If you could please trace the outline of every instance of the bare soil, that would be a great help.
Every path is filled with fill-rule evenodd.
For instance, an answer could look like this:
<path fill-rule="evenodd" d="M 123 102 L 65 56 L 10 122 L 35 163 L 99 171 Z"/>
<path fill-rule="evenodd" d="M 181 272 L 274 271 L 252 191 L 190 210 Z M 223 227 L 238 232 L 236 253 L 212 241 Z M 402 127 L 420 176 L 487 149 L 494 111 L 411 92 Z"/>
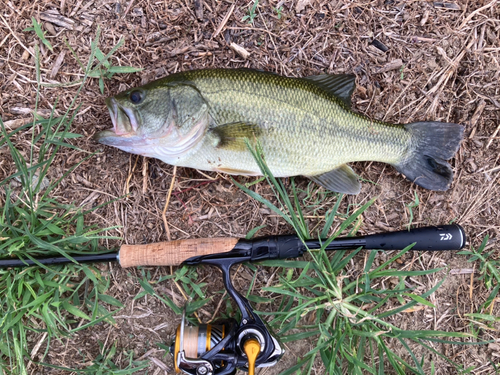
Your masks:
<path fill-rule="evenodd" d="M 296 77 L 326 73 L 354 73 L 358 81 L 352 104 L 355 110 L 373 118 L 395 123 L 430 120 L 464 124 L 466 137 L 452 164 L 456 178 L 448 192 L 429 192 L 409 182 L 388 165 L 371 162 L 355 163 L 354 168 L 365 180 L 360 195 L 344 197 L 343 207 L 362 204 L 377 195 L 377 202 L 364 214 L 360 234 L 403 229 L 410 221 L 408 207 L 417 193 L 421 203 L 413 209 L 415 226 L 444 224 L 454 221 L 465 227 L 471 246 L 477 247 L 487 234 L 490 238 L 486 248 L 500 255 L 500 5 L 498 1 L 423 2 L 419 1 L 384 1 L 260 0 L 252 23 L 243 20 L 253 2 L 170 0 L 4 0 L 0 5 L 0 116 L 10 129 L 31 120 L 37 91 L 33 56 L 35 43 L 41 48 L 41 78 L 43 83 L 72 83 L 83 77 L 83 72 L 65 43 L 71 46 L 80 60 L 85 62 L 98 26 L 101 30 L 100 47 L 105 54 L 123 37 L 126 43 L 112 57 L 112 65 L 142 67 L 141 73 L 116 75 L 104 82 L 104 95 L 100 92 L 97 78 L 88 81 L 79 98 L 80 109 L 71 130 L 84 136 L 71 142 L 84 151 L 61 150 L 48 176 L 54 180 L 93 151 L 98 153 L 68 176 L 53 195 L 61 201 L 88 208 L 117 199 L 87 217 L 87 222 L 101 227 L 120 226 L 109 234 L 123 237 L 123 243 L 135 244 L 178 239 L 221 236 L 244 237 L 250 229 L 266 224 L 260 235 L 290 233 L 291 229 L 285 223 L 238 189 L 227 176 L 178 168 L 167 212 L 169 238 L 162 217 L 174 168 L 157 160 L 131 155 L 96 143 L 92 137 L 97 132 L 112 126 L 103 98 L 175 72 L 201 68 L 256 68 Z M 117 325 L 102 324 L 83 331 L 72 337 L 53 343 L 44 361 L 58 366 L 79 367 L 89 365 L 99 352 L 98 341 L 108 347 L 116 341 L 118 353 L 133 350 L 135 359 L 150 359 L 149 374 L 173 374 L 171 359 L 155 343 L 169 342 L 180 319 L 160 301 L 150 297 L 133 299 L 141 290 L 136 276 L 149 271 L 155 278 L 171 273 L 170 267 L 122 270 L 118 265 L 100 265 L 100 270 L 112 280 L 108 293 L 126 305 L 116 316 Z M 396 323 L 402 327 L 467 332 L 471 329 L 464 313 L 478 312 L 488 293 L 481 281 L 473 278 L 473 265 L 455 253 L 430 254 L 414 265 L 420 269 L 446 266 L 455 271 L 429 300 L 436 306 L 398 315 Z M 465 367 L 475 366 L 474 374 L 491 374 L 495 372 L 489 361 L 500 364 L 498 346 L 473 347 L 438 345 L 434 346 Z M 40 93 L 39 113 L 47 117 L 57 100 L 56 113 L 62 114 L 76 94 L 77 83 L 60 88 L 44 86 Z M 296 359 L 314 347 L 314 341 L 290 345 L 280 364 L 259 374 L 276 374 L 296 363 Z M 224 289 L 217 269 L 199 269 L 200 280 L 209 280 L 207 296 Z M 156 286 L 157 293 L 169 295 L 180 307 L 184 300 L 174 283 L 166 282 Z M 22 31 L 31 25 L 31 17 L 38 19 L 54 51 L 41 44 L 35 33 Z M 13 173 L 15 167 L 5 150 L 0 150 L 0 180 Z M 217 313 L 219 293 L 212 302 L 200 311 L 201 320 L 208 321 Z M 248 283 L 244 266 L 237 271 L 234 284 L 242 291 Z M 423 291 L 433 287 L 445 273 L 432 278 L 419 278 Z M 437 361 L 436 374 L 456 374 L 448 363 Z M 306 208 L 312 226 L 321 221 L 323 212 Z M 17 146 L 29 148 L 30 132 L 17 136 Z M 272 193 L 264 182 L 251 187 L 268 198 Z M 32 374 L 64 373 L 31 365 Z M 484 331 L 483 339 L 498 339 L 498 331 Z M 42 360 L 44 345 L 33 352 L 34 359 Z M 268 277 L 262 278 L 252 292 L 257 295 Z M 120 353 L 115 362 L 124 367 L 128 359 Z M 33 349 L 42 337 L 31 336 Z M 298 178 L 300 188 L 306 188 L 308 181 Z M 324 373 L 319 362 L 314 373 Z M 248 52 L 236 52 L 233 43 Z M 498 302 L 491 313 L 498 316 Z M 262 269 L 269 276 L 273 269 Z M 325 200 L 326 209 L 333 200 Z"/>

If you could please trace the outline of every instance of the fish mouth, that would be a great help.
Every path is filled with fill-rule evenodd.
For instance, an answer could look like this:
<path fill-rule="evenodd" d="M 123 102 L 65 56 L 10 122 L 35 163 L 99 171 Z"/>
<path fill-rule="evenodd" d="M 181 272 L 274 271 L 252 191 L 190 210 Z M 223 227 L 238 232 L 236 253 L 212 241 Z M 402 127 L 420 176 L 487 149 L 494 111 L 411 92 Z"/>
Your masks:
<path fill-rule="evenodd" d="M 113 144 L 117 138 L 128 138 L 137 135 L 138 125 L 137 119 L 132 109 L 122 107 L 113 97 L 105 99 L 105 101 L 108 108 L 113 126 L 113 128 L 99 132 L 95 135 L 95 139 L 102 144 Z"/>

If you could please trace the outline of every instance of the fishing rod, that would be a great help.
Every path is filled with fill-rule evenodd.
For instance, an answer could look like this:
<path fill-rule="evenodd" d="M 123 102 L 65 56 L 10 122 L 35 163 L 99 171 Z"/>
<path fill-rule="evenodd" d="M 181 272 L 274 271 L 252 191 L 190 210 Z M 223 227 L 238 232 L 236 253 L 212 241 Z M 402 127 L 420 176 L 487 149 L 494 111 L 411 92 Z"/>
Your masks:
<path fill-rule="evenodd" d="M 107 262 L 118 261 L 123 268 L 138 266 L 177 266 L 183 263 L 190 265 L 198 264 L 199 256 L 212 255 L 222 255 L 226 252 L 232 252 L 226 256 L 244 256 L 245 251 L 252 253 L 248 261 L 258 261 L 268 259 L 281 259 L 298 257 L 303 255 L 306 250 L 318 250 L 328 239 L 305 240 L 303 243 L 297 235 L 281 235 L 264 237 L 249 240 L 236 238 L 218 238 L 190 239 L 139 245 L 122 245 L 119 252 L 82 255 L 68 257 L 48 257 L 29 259 L 0 259 L 0 268 L 23 267 L 37 265 L 51 265 L 73 263 Z M 414 243 L 412 250 L 432 251 L 459 250 L 465 245 L 466 236 L 462 227 L 456 224 L 434 227 L 426 227 L 394 232 L 387 232 L 357 237 L 346 237 L 336 238 L 327 245 L 326 251 L 361 248 L 368 250 L 400 250 Z"/>
<path fill-rule="evenodd" d="M 241 313 L 241 320 L 230 319 L 196 326 L 186 326 L 184 314 L 176 333 L 171 349 L 173 354 L 176 371 L 192 375 L 217 375 L 234 374 L 238 368 L 254 375 L 256 367 L 265 367 L 274 365 L 284 354 L 284 350 L 276 338 L 272 336 L 265 324 L 255 312 L 247 299 L 237 292 L 231 282 L 230 270 L 233 265 L 244 262 L 254 262 L 273 259 L 284 259 L 300 257 L 307 251 L 321 249 L 322 244 L 328 243 L 326 239 L 302 240 L 297 235 L 280 235 L 253 239 L 223 238 L 190 239 L 141 245 L 122 245 L 118 253 L 73 256 L 71 260 L 64 257 L 54 257 L 27 259 L 8 259 L 0 260 L 0 268 L 21 267 L 36 265 L 53 265 L 57 264 L 118 261 L 123 268 L 138 266 L 166 266 L 210 264 L 221 268 L 224 284 L 228 293 L 237 305 Z M 326 251 L 361 248 L 365 249 L 398 250 L 413 245 L 412 250 L 437 251 L 462 249 L 466 242 L 466 236 L 462 227 L 457 224 L 413 229 L 405 231 L 379 233 L 365 236 L 336 238 L 325 246 Z"/>

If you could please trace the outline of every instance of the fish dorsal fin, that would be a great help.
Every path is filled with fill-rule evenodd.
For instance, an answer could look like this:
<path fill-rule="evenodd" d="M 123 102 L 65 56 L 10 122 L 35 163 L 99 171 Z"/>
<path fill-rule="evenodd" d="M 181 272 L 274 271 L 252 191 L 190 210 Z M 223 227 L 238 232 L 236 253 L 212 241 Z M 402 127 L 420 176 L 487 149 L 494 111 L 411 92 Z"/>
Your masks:
<path fill-rule="evenodd" d="M 245 142 L 245 139 L 252 141 L 259 136 L 262 132 L 261 128 L 257 125 L 243 122 L 235 122 L 233 123 L 224 124 L 211 129 L 210 131 L 215 137 L 215 147 L 237 151 L 243 151 L 247 149 Z"/>
<path fill-rule="evenodd" d="M 338 74 L 340 75 L 323 74 L 323 75 L 310 76 L 303 79 L 311 82 L 325 91 L 335 96 L 340 99 L 350 108 L 351 106 L 351 97 L 353 92 L 355 88 L 355 75 Z"/>
<path fill-rule="evenodd" d="M 361 188 L 358 177 L 352 169 L 348 165 L 344 164 L 337 168 L 328 172 L 321 174 L 307 177 L 325 188 L 336 192 L 348 194 L 358 194 Z"/>

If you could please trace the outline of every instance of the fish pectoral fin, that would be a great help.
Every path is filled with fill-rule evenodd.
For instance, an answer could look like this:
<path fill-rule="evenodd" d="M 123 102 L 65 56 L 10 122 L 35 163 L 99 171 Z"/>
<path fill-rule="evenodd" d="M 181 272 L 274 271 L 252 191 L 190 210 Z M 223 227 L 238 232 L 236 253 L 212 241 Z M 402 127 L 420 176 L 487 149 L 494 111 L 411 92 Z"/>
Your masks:
<path fill-rule="evenodd" d="M 304 79 L 314 84 L 330 94 L 332 94 L 340 99 L 350 108 L 351 106 L 351 97 L 353 92 L 355 88 L 355 76 L 342 74 L 337 75 L 323 74 L 325 75 L 320 75 L 305 77 Z"/>
<path fill-rule="evenodd" d="M 260 173 L 244 170 L 242 170 L 230 168 L 218 167 L 220 168 L 213 169 L 217 172 L 226 173 L 226 174 L 235 175 L 252 176 L 256 176 L 260 175 Z"/>
<path fill-rule="evenodd" d="M 261 128 L 257 125 L 243 122 L 235 122 L 218 126 L 210 130 L 210 131 L 215 138 L 215 147 L 237 151 L 244 151 L 248 148 L 245 143 L 245 139 L 252 141 L 259 137 L 262 132 Z"/>
<path fill-rule="evenodd" d="M 348 194 L 357 194 L 360 192 L 361 186 L 358 180 L 358 177 L 352 169 L 352 168 L 345 164 L 344 164 L 331 171 L 322 174 L 311 176 L 305 176 L 307 177 L 325 188 L 336 192 Z"/>

